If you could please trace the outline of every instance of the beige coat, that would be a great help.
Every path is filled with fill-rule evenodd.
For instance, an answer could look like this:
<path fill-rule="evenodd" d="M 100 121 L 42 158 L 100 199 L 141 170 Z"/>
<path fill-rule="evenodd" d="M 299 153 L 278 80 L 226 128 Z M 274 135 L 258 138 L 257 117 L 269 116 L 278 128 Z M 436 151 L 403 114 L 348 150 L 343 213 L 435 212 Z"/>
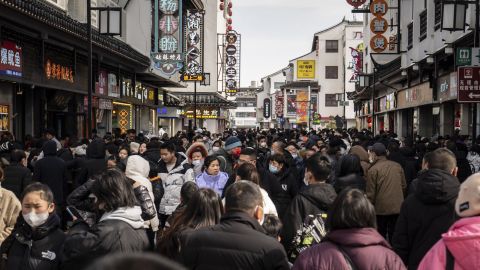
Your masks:
<path fill-rule="evenodd" d="M 400 213 L 401 206 L 404 200 L 404 196 L 406 188 L 406 182 L 403 169 L 398 163 L 388 160 L 383 156 L 377 158 L 377 160 L 370 168 L 367 173 L 366 192 L 368 198 L 374 206 L 377 215 L 392 215 Z"/>
<path fill-rule="evenodd" d="M 20 202 L 14 194 L 14 193 L 10 191 L 0 187 L 0 244 L 9 236 L 13 229 L 16 222 L 18 216 L 21 211 L 22 207 Z"/>

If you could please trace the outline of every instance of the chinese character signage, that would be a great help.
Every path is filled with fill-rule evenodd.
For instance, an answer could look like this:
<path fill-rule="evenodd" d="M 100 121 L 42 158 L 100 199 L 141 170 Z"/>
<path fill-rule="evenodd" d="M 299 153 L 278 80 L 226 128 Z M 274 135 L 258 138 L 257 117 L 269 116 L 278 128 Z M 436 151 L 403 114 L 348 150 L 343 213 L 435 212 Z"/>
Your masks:
<path fill-rule="evenodd" d="M 358 75 L 362 72 L 363 60 L 363 43 L 361 43 L 355 48 L 350 47 L 351 51 L 352 61 L 352 66 L 351 64 L 353 74 L 352 75 L 349 81 L 350 82 L 357 82 L 358 80 Z"/>
<path fill-rule="evenodd" d="M 230 31 L 225 35 L 225 39 L 224 41 L 226 45 L 225 50 L 225 66 L 224 70 L 225 76 L 225 87 L 227 95 L 235 96 L 238 90 L 240 83 L 240 55 L 241 35 L 234 31 Z"/>
<path fill-rule="evenodd" d="M 107 86 L 107 82 L 108 76 L 106 71 L 103 70 L 98 73 L 98 82 L 96 82 L 96 88 L 95 93 L 102 95 L 106 95 L 108 93 Z"/>
<path fill-rule="evenodd" d="M 297 63 L 297 79 L 315 79 L 315 60 L 298 60 Z"/>
<path fill-rule="evenodd" d="M 480 67 L 458 67 L 458 85 L 457 89 L 458 93 L 458 102 L 480 102 Z"/>
<path fill-rule="evenodd" d="M 186 43 L 185 60 L 185 70 L 184 75 L 193 76 L 200 76 L 199 79 L 204 72 L 203 69 L 203 23 L 204 16 L 202 12 L 197 10 L 187 10 L 186 23 L 186 33 L 185 39 Z"/>
<path fill-rule="evenodd" d="M 151 55 L 154 62 L 154 67 L 163 73 L 170 76 L 179 71 L 183 66 L 182 46 L 181 41 L 182 34 L 181 15 L 181 2 L 178 0 L 158 0 L 158 9 L 154 10 L 156 18 L 158 18 L 158 21 L 155 26 L 156 30 L 155 37 L 155 43 L 154 50 Z"/>
<path fill-rule="evenodd" d="M 47 59 L 44 70 L 45 70 L 45 76 L 50 80 L 66 81 L 72 83 L 74 82 L 74 78 L 73 71 L 72 67 L 62 65 L 62 64 L 55 63 L 55 62 L 49 59 Z"/>
<path fill-rule="evenodd" d="M 387 20 L 382 17 L 386 15 L 388 8 L 388 3 L 384 0 L 373 0 L 370 6 L 370 12 L 374 17 L 370 23 L 370 27 L 372 35 L 370 42 L 370 46 L 372 51 L 376 53 L 380 53 L 388 49 L 392 49 L 389 46 L 389 42 L 383 34 L 385 33 L 388 28 L 388 24 Z"/>
<path fill-rule="evenodd" d="M 366 3 L 367 0 L 347 0 L 347 3 L 352 6 L 356 8 L 357 8 L 362 5 Z"/>
<path fill-rule="evenodd" d="M 277 117 L 283 117 L 284 113 L 284 98 L 283 93 L 282 91 L 278 91 L 275 95 L 275 113 Z"/>
<path fill-rule="evenodd" d="M 370 12 L 376 17 L 381 17 L 385 16 L 388 10 L 388 5 L 386 1 L 384 0 L 373 0 L 370 6 Z"/>
<path fill-rule="evenodd" d="M 370 45 L 371 48 L 374 52 L 379 53 L 385 51 L 388 45 L 388 41 L 387 40 L 383 35 L 375 35 L 371 38 Z"/>
<path fill-rule="evenodd" d="M 0 45 L 0 52 L 1 56 L 0 61 L 0 74 L 5 75 L 18 77 L 22 77 L 22 48 L 14 43 L 9 41 L 3 41 Z"/>
<path fill-rule="evenodd" d="M 216 108 L 198 108 L 197 106 L 196 115 L 197 119 L 218 119 L 220 116 L 220 109 Z M 193 107 L 189 107 L 180 113 L 183 115 L 187 117 L 188 118 L 194 118 L 194 109 Z"/>
<path fill-rule="evenodd" d="M 297 123 L 299 124 L 308 122 L 308 112 L 309 102 L 308 95 L 308 91 L 301 90 L 303 91 L 297 91 L 297 106 L 296 110 L 297 118 Z"/>
<path fill-rule="evenodd" d="M 271 117 L 271 102 L 270 98 L 265 98 L 263 104 L 263 115 L 265 119 L 267 119 Z"/>

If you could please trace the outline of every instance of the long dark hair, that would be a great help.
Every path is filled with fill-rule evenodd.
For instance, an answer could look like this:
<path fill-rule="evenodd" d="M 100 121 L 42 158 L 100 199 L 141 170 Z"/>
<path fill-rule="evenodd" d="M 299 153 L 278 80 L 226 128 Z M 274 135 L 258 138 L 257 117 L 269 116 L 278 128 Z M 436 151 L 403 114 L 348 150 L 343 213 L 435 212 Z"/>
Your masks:
<path fill-rule="evenodd" d="M 346 189 L 339 194 L 335 200 L 329 212 L 327 222 L 331 231 L 343 229 L 358 228 L 376 228 L 376 216 L 374 207 L 363 192 L 357 189 Z"/>
<path fill-rule="evenodd" d="M 180 239 L 181 233 L 187 229 L 191 229 L 196 230 L 200 228 L 212 226 L 218 224 L 220 221 L 221 216 L 223 212 L 223 204 L 220 197 L 218 196 L 216 192 L 210 189 L 203 188 L 194 194 L 187 205 L 186 209 L 179 214 L 172 222 L 172 226 L 165 231 L 159 246 L 160 253 L 170 258 L 175 258 L 179 253 L 181 246 Z"/>
<path fill-rule="evenodd" d="M 363 169 L 361 165 L 360 158 L 356 155 L 350 154 L 349 154 L 342 156 L 338 163 L 337 168 L 337 177 L 340 177 L 345 176 L 351 174 L 356 174 L 362 176 L 363 176 Z"/>
<path fill-rule="evenodd" d="M 100 179 L 95 182 L 92 187 L 91 192 L 98 198 L 97 205 L 102 204 L 104 205 L 103 208 L 106 212 L 110 212 L 122 207 L 134 207 L 136 204 L 136 199 L 131 181 L 128 180 L 124 174 L 117 169 L 110 169 L 102 173 Z"/>

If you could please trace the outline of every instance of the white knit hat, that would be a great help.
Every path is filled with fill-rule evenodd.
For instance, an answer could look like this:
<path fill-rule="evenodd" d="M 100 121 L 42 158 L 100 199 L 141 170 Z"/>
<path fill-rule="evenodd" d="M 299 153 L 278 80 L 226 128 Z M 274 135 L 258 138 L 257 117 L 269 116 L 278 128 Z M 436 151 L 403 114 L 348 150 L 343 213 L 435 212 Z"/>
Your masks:
<path fill-rule="evenodd" d="M 470 176 L 466 181 L 461 184 L 459 194 L 455 204 L 455 209 L 457 214 L 461 217 L 468 217 L 480 215 L 480 173 L 477 173 Z"/>

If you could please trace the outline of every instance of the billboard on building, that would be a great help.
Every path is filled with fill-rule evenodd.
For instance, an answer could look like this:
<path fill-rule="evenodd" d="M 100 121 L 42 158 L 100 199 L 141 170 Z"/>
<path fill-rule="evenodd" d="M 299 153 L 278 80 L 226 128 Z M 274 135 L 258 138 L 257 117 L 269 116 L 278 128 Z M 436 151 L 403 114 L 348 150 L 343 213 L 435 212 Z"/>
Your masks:
<path fill-rule="evenodd" d="M 297 60 L 297 79 L 315 79 L 315 60 Z"/>
<path fill-rule="evenodd" d="M 309 104 L 308 95 L 308 91 L 303 90 L 301 91 L 297 91 L 297 107 L 296 111 L 297 115 L 297 124 L 306 123 L 308 123 L 308 110 Z"/>
<path fill-rule="evenodd" d="M 287 115 L 290 116 L 295 116 L 297 112 L 297 102 L 296 98 L 297 98 L 296 94 L 289 94 L 285 97 L 287 97 Z"/>

